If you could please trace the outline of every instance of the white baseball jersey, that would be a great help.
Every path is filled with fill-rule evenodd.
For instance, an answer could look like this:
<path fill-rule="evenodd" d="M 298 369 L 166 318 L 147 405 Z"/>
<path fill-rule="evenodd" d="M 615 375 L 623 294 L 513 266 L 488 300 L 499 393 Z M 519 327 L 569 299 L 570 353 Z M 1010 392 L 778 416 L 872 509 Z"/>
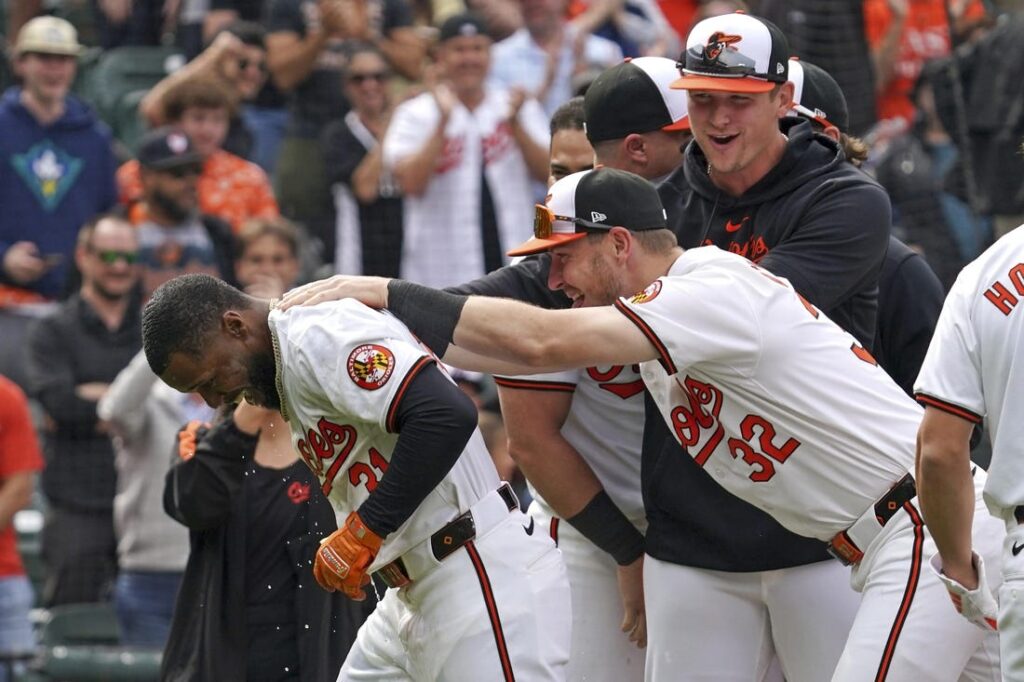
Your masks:
<path fill-rule="evenodd" d="M 282 401 L 282 413 L 288 421 L 296 450 L 322 483 L 321 487 L 342 520 L 365 501 L 387 469 L 398 436 L 394 423 L 398 406 L 410 381 L 434 360 L 402 323 L 390 315 L 367 307 L 351 299 L 307 307 L 296 307 L 285 312 L 271 311 L 269 320 L 277 358 L 278 388 Z M 369 572 L 379 569 L 427 538 L 500 485 L 497 473 L 479 431 L 475 431 L 453 468 L 398 530 L 387 537 Z"/>
<path fill-rule="evenodd" d="M 1019 411 L 1024 398 L 1024 312 L 1017 309 L 1024 296 L 1024 229 L 1023 225 L 1009 233 L 963 269 L 949 293 L 937 324 L 935 332 L 915 386 L 919 401 L 976 423 L 987 417 L 992 443 L 992 458 L 984 495 L 991 514 L 1006 520 L 1011 519 L 1015 507 L 1024 503 L 1024 422 Z"/>
<path fill-rule="evenodd" d="M 587 462 L 614 503 L 641 532 L 647 528 L 640 483 L 640 449 L 643 433 L 644 412 L 643 385 L 638 366 L 629 367 L 620 366 L 598 367 L 547 374 L 497 378 L 498 385 L 511 388 L 567 392 L 573 394 L 571 406 L 560 433 Z M 530 484 L 531 494 L 549 517 L 557 515 Z"/>
<path fill-rule="evenodd" d="M 664 276 L 632 299 L 621 299 L 615 306 L 645 333 L 660 353 L 660 360 L 642 363 L 641 375 L 675 436 L 690 456 L 727 490 L 767 512 L 794 533 L 827 541 L 850 525 L 909 470 L 914 461 L 914 444 L 921 412 L 854 339 L 800 297 L 788 283 L 741 257 L 710 246 L 686 251 Z"/>
<path fill-rule="evenodd" d="M 510 105 L 508 91 L 487 86 L 484 100 L 471 111 L 459 103 L 452 112 L 444 132 L 444 147 L 424 194 L 404 197 L 402 274 L 405 279 L 436 287 L 448 286 L 472 280 L 485 274 L 481 229 L 481 192 L 482 168 L 486 174 L 497 220 L 502 252 L 528 238 L 532 223 L 535 192 L 526 164 L 506 120 Z M 397 162 L 418 152 L 435 133 L 441 114 L 431 93 L 426 93 L 397 106 L 383 143 L 383 164 L 392 172 Z M 517 118 L 530 137 L 545 148 L 549 144 L 548 120 L 538 103 L 530 98 L 523 105 Z"/>

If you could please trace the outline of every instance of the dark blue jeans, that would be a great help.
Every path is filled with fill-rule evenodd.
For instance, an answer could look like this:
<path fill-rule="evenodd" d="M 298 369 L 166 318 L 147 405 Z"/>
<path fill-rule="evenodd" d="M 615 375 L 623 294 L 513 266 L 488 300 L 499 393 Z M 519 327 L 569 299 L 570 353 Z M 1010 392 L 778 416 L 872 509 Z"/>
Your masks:
<path fill-rule="evenodd" d="M 114 595 L 116 611 L 121 631 L 122 643 L 126 645 L 161 648 L 165 645 L 170 628 L 176 597 L 183 576 L 180 572 L 121 571 L 116 581 Z"/>

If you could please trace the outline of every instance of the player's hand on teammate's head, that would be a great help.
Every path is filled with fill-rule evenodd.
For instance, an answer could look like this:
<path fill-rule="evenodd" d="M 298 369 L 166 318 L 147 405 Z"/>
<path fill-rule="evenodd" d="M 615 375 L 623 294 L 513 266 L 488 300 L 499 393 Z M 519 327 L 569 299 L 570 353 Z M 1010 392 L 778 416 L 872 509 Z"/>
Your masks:
<path fill-rule="evenodd" d="M 371 580 L 366 570 L 373 562 L 384 540 L 364 525 L 357 512 L 353 511 L 349 515 L 342 527 L 323 540 L 316 554 L 313 570 L 315 578 L 320 586 L 329 592 L 340 591 L 353 600 L 361 601 L 367 597 L 363 589 Z"/>
<path fill-rule="evenodd" d="M 307 306 L 330 301 L 334 301 L 346 298 L 353 298 L 372 308 L 386 308 L 388 303 L 388 286 L 389 278 L 360 276 L 336 275 L 327 279 L 310 283 L 287 292 L 275 307 L 282 311 L 301 304 Z"/>
<path fill-rule="evenodd" d="M 976 582 L 974 588 L 969 588 L 959 581 L 944 573 L 942 560 L 939 554 L 933 556 L 930 563 L 933 570 L 945 586 L 956 609 L 963 617 L 984 630 L 989 631 L 997 630 L 998 612 L 998 605 L 988 585 L 983 560 L 977 553 L 972 553 L 973 567 L 976 573 Z"/>

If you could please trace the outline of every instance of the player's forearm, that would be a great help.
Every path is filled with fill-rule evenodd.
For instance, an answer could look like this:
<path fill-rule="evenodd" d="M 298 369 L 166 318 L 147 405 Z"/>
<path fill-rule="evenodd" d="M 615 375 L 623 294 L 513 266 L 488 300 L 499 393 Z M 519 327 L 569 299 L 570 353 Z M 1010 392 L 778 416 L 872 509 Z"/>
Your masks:
<path fill-rule="evenodd" d="M 919 446 L 917 473 L 917 489 L 922 512 L 947 570 L 951 573 L 958 570 L 971 572 L 972 540 L 971 533 L 975 502 L 975 498 L 969 453 L 946 443 L 937 443 L 925 440 Z"/>
<path fill-rule="evenodd" d="M 509 453 L 520 469 L 554 511 L 563 518 L 569 518 L 579 513 L 595 495 L 603 489 L 599 480 L 577 451 L 561 437 L 544 441 L 543 443 L 518 441 L 510 432 L 509 439 Z"/>
<path fill-rule="evenodd" d="M 476 428 L 477 413 L 473 402 L 431 364 L 424 368 L 410 383 L 399 404 L 396 422 L 399 436 L 385 473 L 374 490 L 358 510 L 362 522 L 379 537 L 387 537 L 407 521 L 430 492 L 436 488 L 455 464 Z"/>

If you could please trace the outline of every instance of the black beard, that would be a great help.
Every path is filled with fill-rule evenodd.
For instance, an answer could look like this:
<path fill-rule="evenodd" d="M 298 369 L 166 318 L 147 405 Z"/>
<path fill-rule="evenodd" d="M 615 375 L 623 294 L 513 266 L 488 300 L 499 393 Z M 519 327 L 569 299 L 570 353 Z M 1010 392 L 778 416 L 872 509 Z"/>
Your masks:
<path fill-rule="evenodd" d="M 249 383 L 260 392 L 266 402 L 262 407 L 280 411 L 281 403 L 276 384 L 276 364 L 273 352 L 254 356 L 249 367 Z"/>
<path fill-rule="evenodd" d="M 187 208 L 171 197 L 158 190 L 153 189 L 147 199 L 157 211 L 176 224 L 184 223 L 186 219 L 190 216 L 192 212 L 191 208 Z"/>

